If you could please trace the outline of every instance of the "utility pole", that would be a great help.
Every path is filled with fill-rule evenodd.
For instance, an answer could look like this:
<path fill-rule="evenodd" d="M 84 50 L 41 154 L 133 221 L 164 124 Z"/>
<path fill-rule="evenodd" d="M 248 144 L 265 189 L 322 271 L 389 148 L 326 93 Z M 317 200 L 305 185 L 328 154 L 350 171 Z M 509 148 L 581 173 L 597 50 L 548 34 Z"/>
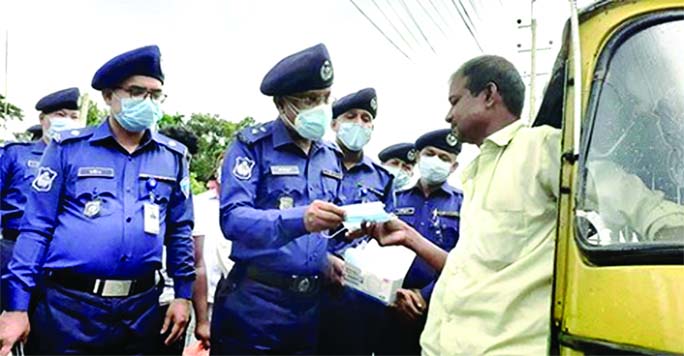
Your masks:
<path fill-rule="evenodd" d="M 531 20 L 530 24 L 531 38 L 531 54 L 530 58 L 531 62 L 530 77 L 530 123 L 532 123 L 534 119 L 534 114 L 536 106 L 536 93 L 535 89 L 536 79 L 536 53 L 537 49 L 536 38 L 536 34 L 537 24 L 536 19 L 534 16 L 534 0 L 530 0 L 530 16 Z"/>
<path fill-rule="evenodd" d="M 9 109 L 8 88 L 8 47 L 9 49 L 8 42 L 8 29 L 6 29 L 5 44 L 5 66 L 4 70 L 5 74 L 4 93 L 5 99 L 5 114 L 8 115 L 9 113 Z"/>
<path fill-rule="evenodd" d="M 517 21 L 519 29 L 528 28 L 530 29 L 531 37 L 530 49 L 519 49 L 518 53 L 530 52 L 529 96 L 529 122 L 532 123 L 535 117 L 536 111 L 536 80 L 537 76 L 547 75 L 549 73 L 537 73 L 537 52 L 552 49 L 549 47 L 538 48 L 537 43 L 537 21 L 534 15 L 534 4 L 535 0 L 530 0 L 530 23 L 522 26 L 522 20 L 518 19 Z M 518 44 L 518 48 L 520 48 L 521 44 Z"/>

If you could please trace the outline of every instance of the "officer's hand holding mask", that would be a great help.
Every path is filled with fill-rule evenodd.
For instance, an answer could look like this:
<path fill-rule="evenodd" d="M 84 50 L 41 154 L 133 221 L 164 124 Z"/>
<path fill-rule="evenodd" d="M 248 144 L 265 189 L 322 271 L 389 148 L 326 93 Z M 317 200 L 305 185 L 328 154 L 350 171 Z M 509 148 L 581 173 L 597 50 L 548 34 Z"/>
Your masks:
<path fill-rule="evenodd" d="M 344 220 L 345 211 L 333 204 L 320 200 L 316 200 L 311 203 L 305 211 L 304 218 L 305 227 L 308 232 L 313 233 L 336 228 L 341 225 Z"/>

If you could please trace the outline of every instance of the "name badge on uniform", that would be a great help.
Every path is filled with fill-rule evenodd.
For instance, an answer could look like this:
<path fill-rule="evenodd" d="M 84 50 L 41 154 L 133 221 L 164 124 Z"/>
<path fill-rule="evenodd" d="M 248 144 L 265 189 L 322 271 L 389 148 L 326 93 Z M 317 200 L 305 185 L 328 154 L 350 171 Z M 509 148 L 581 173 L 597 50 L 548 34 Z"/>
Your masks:
<path fill-rule="evenodd" d="M 36 160 L 28 160 L 27 162 L 27 166 L 30 168 L 36 168 L 38 167 L 40 162 Z"/>
<path fill-rule="evenodd" d="M 414 215 L 415 211 L 416 210 L 412 207 L 409 207 L 405 208 L 397 208 L 395 211 L 395 215 L 400 216 L 407 216 Z"/>
<path fill-rule="evenodd" d="M 149 234 L 158 235 L 160 231 L 160 212 L 159 205 L 150 202 L 146 202 L 144 205 L 144 231 Z"/>
<path fill-rule="evenodd" d="M 322 170 L 322 175 L 329 177 L 334 179 L 341 180 L 343 179 L 343 175 L 342 173 L 326 169 Z"/>
<path fill-rule="evenodd" d="M 444 211 L 436 210 L 435 213 L 438 216 L 451 217 L 455 218 L 459 218 L 460 216 L 460 212 L 456 211 Z"/>
<path fill-rule="evenodd" d="M 110 178 L 114 177 L 114 169 L 107 167 L 80 167 L 77 172 L 78 177 L 106 177 Z"/>
<path fill-rule="evenodd" d="M 271 175 L 276 176 L 280 176 L 299 175 L 300 173 L 299 168 L 298 166 L 290 165 L 274 165 L 270 166 Z"/>

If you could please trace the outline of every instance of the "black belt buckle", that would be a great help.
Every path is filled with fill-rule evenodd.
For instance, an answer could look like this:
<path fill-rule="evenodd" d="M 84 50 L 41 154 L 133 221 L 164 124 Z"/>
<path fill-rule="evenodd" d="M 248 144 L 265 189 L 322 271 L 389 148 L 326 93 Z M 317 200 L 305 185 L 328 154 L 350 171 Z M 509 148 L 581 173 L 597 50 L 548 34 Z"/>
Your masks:
<path fill-rule="evenodd" d="M 306 294 L 313 293 L 318 287 L 318 276 L 302 276 L 292 275 L 292 282 L 289 288 L 292 291 L 299 293 Z"/>
<path fill-rule="evenodd" d="M 20 233 L 19 230 L 9 229 L 6 229 L 2 230 L 2 238 L 9 241 L 14 241 L 15 243 Z"/>

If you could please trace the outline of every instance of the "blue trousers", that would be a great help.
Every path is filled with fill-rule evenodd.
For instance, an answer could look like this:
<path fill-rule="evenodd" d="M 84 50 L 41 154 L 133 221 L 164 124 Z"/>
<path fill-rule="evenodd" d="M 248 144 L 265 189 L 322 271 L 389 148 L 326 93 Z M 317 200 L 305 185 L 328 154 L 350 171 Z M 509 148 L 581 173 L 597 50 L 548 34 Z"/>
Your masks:
<path fill-rule="evenodd" d="M 316 349 L 318 332 L 319 302 L 319 294 L 305 295 L 265 285 L 247 278 L 235 278 L 230 276 L 219 281 L 215 294 L 211 327 L 211 355 L 291 354 L 314 354 Z"/>
<path fill-rule="evenodd" d="M 25 349 L 27 354 L 152 354 L 157 347 L 162 315 L 159 309 L 158 299 L 162 289 L 157 287 L 133 296 L 121 298 L 105 298 L 82 292 L 64 288 L 47 281 L 44 290 L 36 300 L 35 310 L 30 314 L 31 332 Z"/>
<path fill-rule="evenodd" d="M 386 308 L 382 303 L 348 287 L 327 286 L 322 293 L 321 312 L 321 322 L 317 355 L 371 355 L 377 347 L 380 326 L 378 322 L 384 313 Z"/>

